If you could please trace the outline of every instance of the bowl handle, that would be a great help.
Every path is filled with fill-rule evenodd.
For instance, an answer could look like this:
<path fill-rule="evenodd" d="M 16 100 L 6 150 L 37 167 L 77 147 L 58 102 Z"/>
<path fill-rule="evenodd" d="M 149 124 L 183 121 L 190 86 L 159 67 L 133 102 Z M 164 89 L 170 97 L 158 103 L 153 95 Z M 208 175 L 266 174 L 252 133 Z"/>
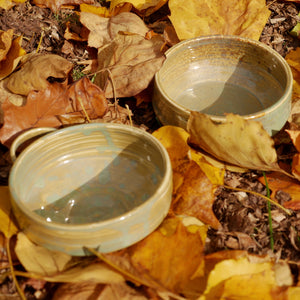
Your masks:
<path fill-rule="evenodd" d="M 10 156 L 13 163 L 15 161 L 17 157 L 16 155 L 16 151 L 20 145 L 32 138 L 37 136 L 45 134 L 56 130 L 56 128 L 50 127 L 41 127 L 37 128 L 33 128 L 26 131 L 17 137 L 13 142 L 10 148 Z"/>

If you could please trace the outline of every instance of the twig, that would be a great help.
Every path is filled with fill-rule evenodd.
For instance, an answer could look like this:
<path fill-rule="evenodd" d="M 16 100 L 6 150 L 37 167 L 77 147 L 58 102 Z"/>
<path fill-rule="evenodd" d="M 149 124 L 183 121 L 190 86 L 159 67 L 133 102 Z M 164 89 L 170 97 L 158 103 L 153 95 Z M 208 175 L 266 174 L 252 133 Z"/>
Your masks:
<path fill-rule="evenodd" d="M 270 246 L 272 251 L 274 252 L 274 238 L 273 231 L 272 220 L 271 209 L 270 194 L 270 190 L 268 185 L 268 181 L 265 172 L 263 172 L 263 175 L 265 180 L 265 184 L 267 191 L 267 195 L 268 199 L 269 199 L 267 203 L 268 213 L 269 230 L 270 236 Z"/>

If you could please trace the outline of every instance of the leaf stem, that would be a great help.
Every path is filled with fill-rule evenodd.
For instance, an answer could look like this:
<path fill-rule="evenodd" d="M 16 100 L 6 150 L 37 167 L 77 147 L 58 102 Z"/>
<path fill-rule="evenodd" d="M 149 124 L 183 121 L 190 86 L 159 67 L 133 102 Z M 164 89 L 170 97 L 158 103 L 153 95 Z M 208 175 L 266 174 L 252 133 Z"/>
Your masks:
<path fill-rule="evenodd" d="M 270 246 L 272 251 L 274 252 L 274 238 L 272 222 L 271 206 L 271 202 L 269 201 L 267 201 L 268 217 L 269 226 L 270 242 Z M 267 196 L 270 200 L 270 190 L 268 185 L 268 181 L 265 173 L 263 170 L 264 181 L 265 179 L 265 184 L 267 191 Z"/>

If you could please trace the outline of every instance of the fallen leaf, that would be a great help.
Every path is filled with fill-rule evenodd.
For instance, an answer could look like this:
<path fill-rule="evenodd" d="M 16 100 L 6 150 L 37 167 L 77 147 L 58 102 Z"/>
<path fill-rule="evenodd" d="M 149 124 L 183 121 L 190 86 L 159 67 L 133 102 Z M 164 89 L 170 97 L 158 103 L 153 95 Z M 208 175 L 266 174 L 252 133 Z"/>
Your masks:
<path fill-rule="evenodd" d="M 101 17 L 95 14 L 88 12 L 80 12 L 80 22 L 90 30 L 88 40 L 88 44 L 90 47 L 99 48 L 107 44 L 112 42 L 115 37 L 117 37 L 119 32 L 123 32 L 134 33 L 140 35 L 144 38 L 149 29 L 145 24 L 140 17 L 133 13 L 128 12 L 124 12 L 110 18 Z"/>
<path fill-rule="evenodd" d="M 59 79 L 59 81 L 66 80 L 68 74 L 72 68 L 73 64 L 64 58 L 60 56 L 53 54 L 40 54 L 30 54 L 20 70 L 16 71 L 16 72 L 9 76 L 7 83 L 7 87 L 11 92 L 22 95 L 28 95 L 31 90 L 40 91 L 44 90 L 50 85 L 49 78 Z"/>
<path fill-rule="evenodd" d="M 13 37 L 14 32 L 13 29 L 10 29 L 6 31 L 1 31 L 0 34 L 0 40 L 1 44 L 0 53 L 0 61 L 6 59 L 7 54 L 10 48 L 12 43 Z"/>
<path fill-rule="evenodd" d="M 2 108 L 4 112 L 4 123 L 0 131 L 0 141 L 8 146 L 17 135 L 24 130 L 35 127 L 58 127 L 62 125 L 59 117 L 65 114 L 84 117 L 85 122 L 87 117 L 94 119 L 105 116 L 108 104 L 102 90 L 85 77 L 67 87 L 56 82 L 50 85 L 46 90 L 38 92 L 33 91 L 28 95 L 26 105 L 19 107 L 14 105 L 7 101 L 2 104 Z"/>
<path fill-rule="evenodd" d="M 278 298 L 275 296 L 285 289 L 279 287 L 282 285 L 277 283 L 277 277 L 281 275 L 280 272 L 287 272 L 287 274 L 283 284 L 291 285 L 293 281 L 292 276 L 287 263 L 284 263 L 277 269 L 272 262 L 269 261 L 251 262 L 248 257 L 242 257 L 235 259 L 225 259 L 216 264 L 213 270 L 209 274 L 205 293 L 197 300 L 214 299 L 283 299 L 278 296 Z"/>
<path fill-rule="evenodd" d="M 286 55 L 285 59 L 289 65 L 291 69 L 293 76 L 293 98 L 295 98 L 300 97 L 300 47 L 299 47 L 294 50 L 292 50 Z"/>
<path fill-rule="evenodd" d="M 11 8 L 19 3 L 23 3 L 27 1 L 25 0 L 16 0 L 12 1 L 8 0 L 0 0 L 0 7 L 6 10 L 7 10 Z"/>
<path fill-rule="evenodd" d="M 75 298 L 78 299 L 109 300 L 117 299 L 126 300 L 148 300 L 145 296 L 127 285 L 127 284 L 122 282 L 117 284 L 107 284 L 107 285 L 85 282 L 81 283 L 67 283 L 60 285 L 54 294 L 52 300 L 71 300 Z"/>
<path fill-rule="evenodd" d="M 83 3 L 89 4 L 93 4 L 95 2 L 92 0 L 33 0 L 33 3 L 38 6 L 44 8 L 50 8 L 53 12 L 57 12 L 62 6 L 69 5 L 79 5 Z"/>
<path fill-rule="evenodd" d="M 250 169 L 259 170 L 273 170 L 282 171 L 277 163 L 277 155 L 274 146 L 274 142 L 259 122 L 246 120 L 238 115 L 228 114 L 225 123 L 218 124 L 213 121 L 206 115 L 199 112 L 192 112 L 188 121 L 187 129 L 190 134 L 189 143 L 204 150 L 218 159 L 237 166 Z"/>
<path fill-rule="evenodd" d="M 147 40 L 139 34 L 131 35 L 119 34 L 112 42 L 98 49 L 98 73 L 95 78 L 95 84 L 99 85 L 105 92 L 105 96 L 108 98 L 119 97 L 128 97 L 135 96 L 148 87 L 154 76 L 161 66 L 165 58 L 164 54 L 160 51 L 163 41 L 160 37 L 156 36 L 149 40 Z"/>
<path fill-rule="evenodd" d="M 160 227 L 144 239 L 126 250 L 130 255 L 132 264 L 144 274 L 159 282 L 163 286 L 169 290 L 178 293 L 184 291 L 186 286 L 195 278 L 193 276 L 198 269 L 202 265 L 204 257 L 203 253 L 206 236 L 207 227 L 195 225 L 196 229 L 192 230 L 188 227 L 184 226 L 180 218 L 166 218 Z M 197 293 L 198 289 L 197 285 L 189 288 L 191 292 Z"/>
<path fill-rule="evenodd" d="M 0 231 L 4 234 L 6 238 L 10 238 L 18 232 L 18 229 L 14 222 L 12 215 L 11 205 L 10 200 L 10 195 L 9 190 L 7 186 L 0 186 Z"/>
<path fill-rule="evenodd" d="M 125 281 L 124 277 L 120 274 L 106 265 L 105 263 L 100 262 L 95 262 L 88 264 L 84 263 L 82 264 L 58 273 L 51 276 L 43 276 L 43 279 L 52 282 L 59 282 L 80 283 L 85 282 L 107 284 L 116 283 L 120 283 Z"/>
<path fill-rule="evenodd" d="M 121 0 L 112 0 L 110 5 L 110 9 L 112 10 L 116 7 L 126 3 L 130 3 L 131 4 L 140 12 L 145 10 L 149 8 L 151 8 L 151 13 L 155 12 L 157 10 L 161 7 L 166 3 L 167 3 L 167 0 L 125 0 L 127 1 Z M 151 14 L 150 13 L 149 11 L 147 15 Z"/>
<path fill-rule="evenodd" d="M 267 7 L 265 0 L 235 0 L 223 1 L 221 2 L 217 0 L 193 0 L 189 1 L 179 0 L 169 0 L 169 6 L 171 14 L 169 17 L 173 25 L 180 40 L 192 38 L 199 36 L 218 34 L 231 35 L 237 35 L 254 39 L 259 40 L 262 31 L 270 15 L 270 12 Z"/>
<path fill-rule="evenodd" d="M 97 6 L 90 4 L 89 4 L 84 3 L 80 4 L 80 11 L 83 12 L 92 13 L 101 17 L 111 17 L 111 15 L 109 9 L 107 7 Z"/>
<path fill-rule="evenodd" d="M 212 184 L 208 178 L 195 161 L 191 161 L 186 171 L 183 175 L 184 177 L 183 181 L 181 185 L 177 190 L 172 200 L 171 209 L 174 213 L 196 217 L 197 218 L 206 224 L 210 225 L 212 228 L 217 229 L 222 228 L 220 223 L 214 214 L 212 208 L 215 198 L 214 194 L 216 186 Z"/>
<path fill-rule="evenodd" d="M 43 247 L 34 244 L 28 239 L 24 233 L 20 232 L 17 237 L 17 241 L 15 249 L 16 254 L 22 265 L 27 271 L 38 275 L 45 276 L 50 276 L 54 274 L 62 272 L 72 257 L 66 254 L 61 252 L 51 251 Z"/>
<path fill-rule="evenodd" d="M 300 131 L 288 130 L 285 131 L 289 134 L 289 135 L 294 145 L 299 153 L 295 154 L 293 158 L 292 165 L 292 172 L 295 177 L 300 181 Z"/>
<path fill-rule="evenodd" d="M 270 198 L 276 201 L 276 194 L 278 191 L 282 191 L 290 195 L 291 199 L 291 200 L 283 203 L 283 207 L 295 210 L 300 210 L 300 182 L 295 179 L 289 177 L 281 173 L 277 172 L 273 172 L 266 175 L 268 186 L 272 192 L 270 196 L 272 197 Z M 262 184 L 266 185 L 264 177 L 260 177 L 259 180 Z"/>
<path fill-rule="evenodd" d="M 22 39 L 21 35 L 15 39 L 12 39 L 11 43 L 9 43 L 9 48 L 7 49 L 0 49 L 0 80 L 1 80 L 10 75 L 17 66 L 22 56 L 26 54 L 25 50 L 21 47 Z M 5 44 L 5 41 L 0 41 L 0 42 Z M 6 37 L 10 36 L 10 34 L 7 34 Z M 12 29 L 11 32 L 13 32 Z"/>

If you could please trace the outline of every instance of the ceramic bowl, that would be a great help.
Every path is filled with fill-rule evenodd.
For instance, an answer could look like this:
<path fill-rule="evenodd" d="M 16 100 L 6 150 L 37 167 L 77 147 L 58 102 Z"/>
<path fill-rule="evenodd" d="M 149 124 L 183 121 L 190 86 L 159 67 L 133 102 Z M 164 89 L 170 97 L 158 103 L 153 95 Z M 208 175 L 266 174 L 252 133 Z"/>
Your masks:
<path fill-rule="evenodd" d="M 191 111 L 199 111 L 209 115 L 214 120 L 218 122 L 224 122 L 226 113 L 232 113 L 240 115 L 247 119 L 255 120 L 261 122 L 268 133 L 272 135 L 281 129 L 287 120 L 291 111 L 292 75 L 290 68 L 282 56 L 268 46 L 260 42 L 236 36 L 226 36 L 218 35 L 214 36 L 199 37 L 181 42 L 169 49 L 166 54 L 166 59 L 162 67 L 155 75 L 155 84 L 153 98 L 153 105 L 155 113 L 162 124 L 179 126 L 185 128 Z"/>
<path fill-rule="evenodd" d="M 36 140 L 23 150 L 14 162 L 9 179 L 9 186 L 13 210 L 21 228 L 32 241 L 47 248 L 65 252 L 72 255 L 85 255 L 84 247 L 94 248 L 102 252 L 110 252 L 124 248 L 140 240 L 149 234 L 160 224 L 167 214 L 171 202 L 172 192 L 172 171 L 170 162 L 167 152 L 158 140 L 145 131 L 125 125 L 92 123 L 94 124 L 77 125 L 54 131 L 50 128 L 38 128 L 27 131 L 16 139 L 11 148 L 11 155 L 14 160 L 16 150 L 20 144 L 32 136 L 51 131 Z"/>

